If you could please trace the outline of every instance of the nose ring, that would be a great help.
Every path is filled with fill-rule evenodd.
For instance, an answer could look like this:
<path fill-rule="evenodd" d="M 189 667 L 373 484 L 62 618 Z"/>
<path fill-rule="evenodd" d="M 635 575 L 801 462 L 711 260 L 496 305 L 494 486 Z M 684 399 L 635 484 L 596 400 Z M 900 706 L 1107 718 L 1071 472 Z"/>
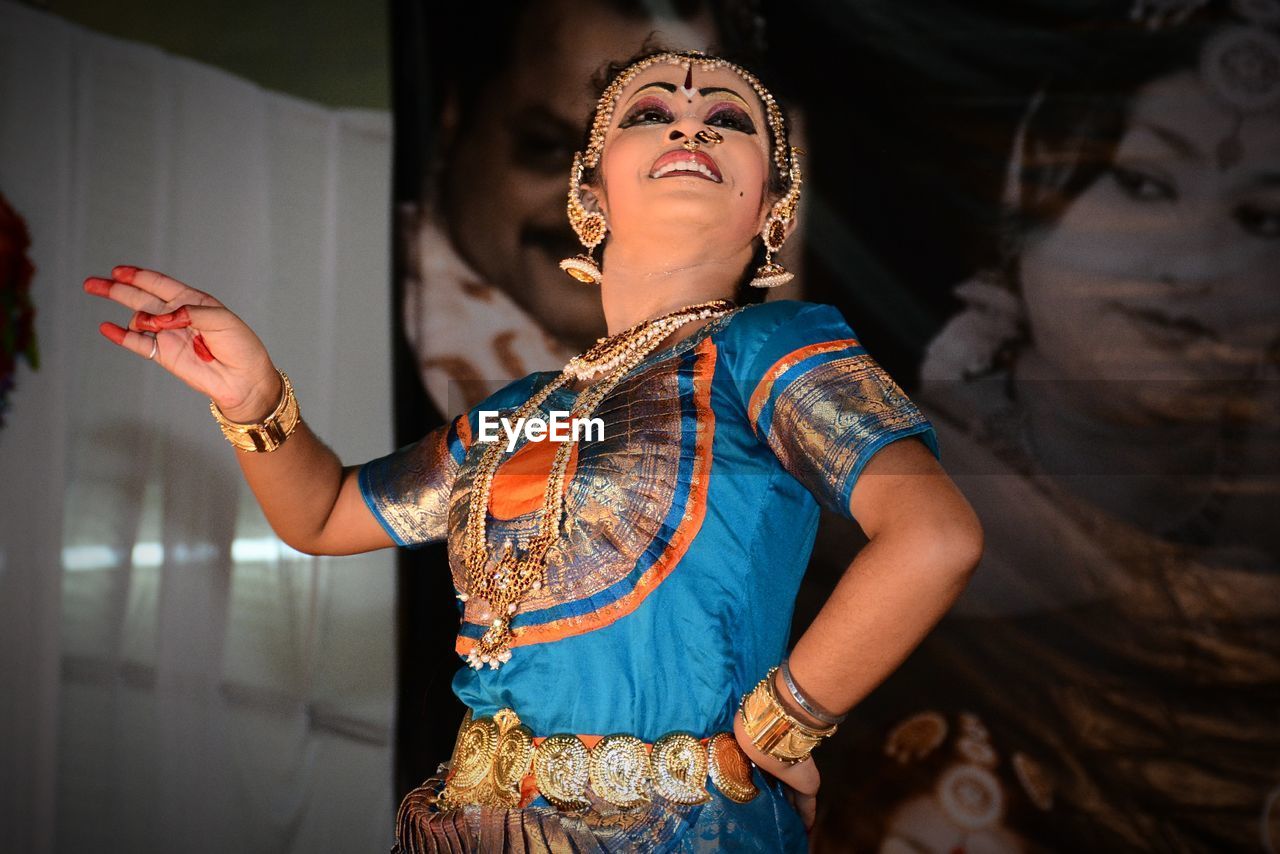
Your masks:
<path fill-rule="evenodd" d="M 688 138 L 682 145 L 690 152 L 696 151 L 700 144 L 715 144 L 723 141 L 723 136 L 715 130 L 709 129 L 704 129 L 697 132 L 692 138 Z"/>

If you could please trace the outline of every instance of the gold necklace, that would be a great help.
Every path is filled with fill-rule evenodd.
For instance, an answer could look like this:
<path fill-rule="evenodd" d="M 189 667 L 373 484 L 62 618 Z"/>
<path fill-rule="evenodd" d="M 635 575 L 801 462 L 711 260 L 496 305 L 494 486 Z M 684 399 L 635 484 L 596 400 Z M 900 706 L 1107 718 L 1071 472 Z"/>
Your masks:
<path fill-rule="evenodd" d="M 479 460 L 470 498 L 468 517 L 464 535 L 466 591 L 457 595 L 463 603 L 474 597 L 485 600 L 490 609 L 481 617 L 492 622 L 467 656 L 468 665 L 478 670 L 486 663 L 494 670 L 510 659 L 513 635 L 509 625 L 520 601 L 531 591 L 540 590 L 545 580 L 545 556 L 557 536 L 564 509 L 564 483 L 569 457 L 576 440 L 562 442 L 554 458 L 543 501 L 539 532 L 529 540 L 523 557 L 518 556 L 510 539 L 506 540 L 495 565 L 487 543 L 487 515 L 493 479 L 503 455 L 503 442 L 490 442 Z M 690 305 L 653 319 L 640 322 L 612 336 L 602 338 L 587 351 L 571 360 L 556 379 L 533 395 L 514 413 L 515 424 L 528 417 L 557 389 L 575 379 L 583 379 L 602 369 L 610 373 L 586 389 L 575 404 L 574 417 L 587 417 L 632 368 L 637 365 L 676 329 L 695 320 L 723 315 L 736 307 L 732 300 L 720 299 Z"/>

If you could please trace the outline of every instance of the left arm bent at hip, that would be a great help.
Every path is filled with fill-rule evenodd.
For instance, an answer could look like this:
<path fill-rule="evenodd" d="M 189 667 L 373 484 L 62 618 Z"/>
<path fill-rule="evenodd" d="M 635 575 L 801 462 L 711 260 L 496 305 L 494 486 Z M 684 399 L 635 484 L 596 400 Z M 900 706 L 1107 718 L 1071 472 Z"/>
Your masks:
<path fill-rule="evenodd" d="M 849 510 L 870 540 L 855 557 L 808 629 L 801 635 L 789 657 L 792 676 L 805 695 L 830 712 L 840 714 L 852 708 L 901 665 L 958 598 L 979 561 L 983 548 L 983 530 L 971 505 L 921 441 L 896 440 L 881 448 L 864 467 L 851 492 Z M 792 707 L 798 718 L 813 720 L 799 709 Z"/>

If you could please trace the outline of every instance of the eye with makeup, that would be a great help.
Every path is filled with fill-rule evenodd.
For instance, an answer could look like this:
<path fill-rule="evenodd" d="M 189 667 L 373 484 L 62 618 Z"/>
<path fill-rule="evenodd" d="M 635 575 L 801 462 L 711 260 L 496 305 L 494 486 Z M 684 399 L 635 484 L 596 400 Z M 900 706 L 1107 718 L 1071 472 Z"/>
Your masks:
<path fill-rule="evenodd" d="M 563 169 L 564 161 L 571 160 L 578 132 L 575 127 L 546 112 L 532 110 L 521 114 L 512 122 L 511 129 L 513 162 L 522 168 L 544 175 L 558 175 Z"/>
<path fill-rule="evenodd" d="M 728 102 L 722 102 L 711 105 L 704 121 L 708 126 L 727 128 L 746 134 L 756 134 L 756 127 L 749 114 L 736 104 Z M 664 124 L 674 121 L 674 116 L 670 108 L 658 98 L 645 98 L 629 109 L 619 126 L 619 130 L 639 125 Z"/>
<path fill-rule="evenodd" d="M 1135 200 L 1144 202 L 1165 201 L 1175 201 L 1179 196 L 1172 182 L 1139 168 L 1114 164 L 1110 170 L 1111 178 L 1124 194 Z"/>
<path fill-rule="evenodd" d="M 662 102 L 655 98 L 647 98 L 640 101 L 629 110 L 619 125 L 619 129 L 624 129 L 637 125 L 663 123 L 668 123 L 674 118 L 669 108 Z"/>
<path fill-rule="evenodd" d="M 1254 236 L 1273 240 L 1280 237 L 1280 209 L 1253 202 L 1248 202 L 1240 205 L 1233 211 L 1233 217 L 1243 230 Z"/>
<path fill-rule="evenodd" d="M 755 124 L 747 113 L 735 104 L 722 102 L 713 106 L 705 120 L 706 124 L 717 127 L 722 127 L 738 131 L 747 134 L 756 134 Z"/>

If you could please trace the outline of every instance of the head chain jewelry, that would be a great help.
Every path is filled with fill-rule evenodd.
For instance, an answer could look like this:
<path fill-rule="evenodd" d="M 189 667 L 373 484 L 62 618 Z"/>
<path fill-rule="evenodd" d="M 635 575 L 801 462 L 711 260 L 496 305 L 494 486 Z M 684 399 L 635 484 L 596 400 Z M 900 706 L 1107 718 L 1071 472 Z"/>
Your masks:
<path fill-rule="evenodd" d="M 1221 25 L 1201 46 L 1198 73 L 1215 97 L 1235 112 L 1235 125 L 1230 134 L 1216 145 L 1214 155 L 1220 169 L 1235 166 L 1244 155 L 1240 137 L 1241 127 L 1246 116 L 1273 109 L 1280 104 L 1280 38 L 1274 30 L 1280 23 L 1280 0 L 1232 0 L 1230 6 L 1236 17 L 1235 21 Z M 1209 5 L 1209 0 L 1135 0 L 1130 11 L 1130 18 L 1151 30 L 1175 28 L 1187 22 L 1198 10 Z"/>
<path fill-rule="evenodd" d="M 663 63 L 674 65 L 691 64 L 707 69 L 726 68 L 739 75 L 756 93 L 763 103 L 773 139 L 773 160 L 783 175 L 788 173 L 789 166 L 786 130 L 781 111 L 773 96 L 751 72 L 734 63 L 696 51 L 676 51 L 657 54 L 638 61 L 619 72 L 604 90 L 598 101 L 583 161 L 586 169 L 594 169 L 599 163 L 607 133 L 621 92 L 639 73 L 656 64 Z"/>

